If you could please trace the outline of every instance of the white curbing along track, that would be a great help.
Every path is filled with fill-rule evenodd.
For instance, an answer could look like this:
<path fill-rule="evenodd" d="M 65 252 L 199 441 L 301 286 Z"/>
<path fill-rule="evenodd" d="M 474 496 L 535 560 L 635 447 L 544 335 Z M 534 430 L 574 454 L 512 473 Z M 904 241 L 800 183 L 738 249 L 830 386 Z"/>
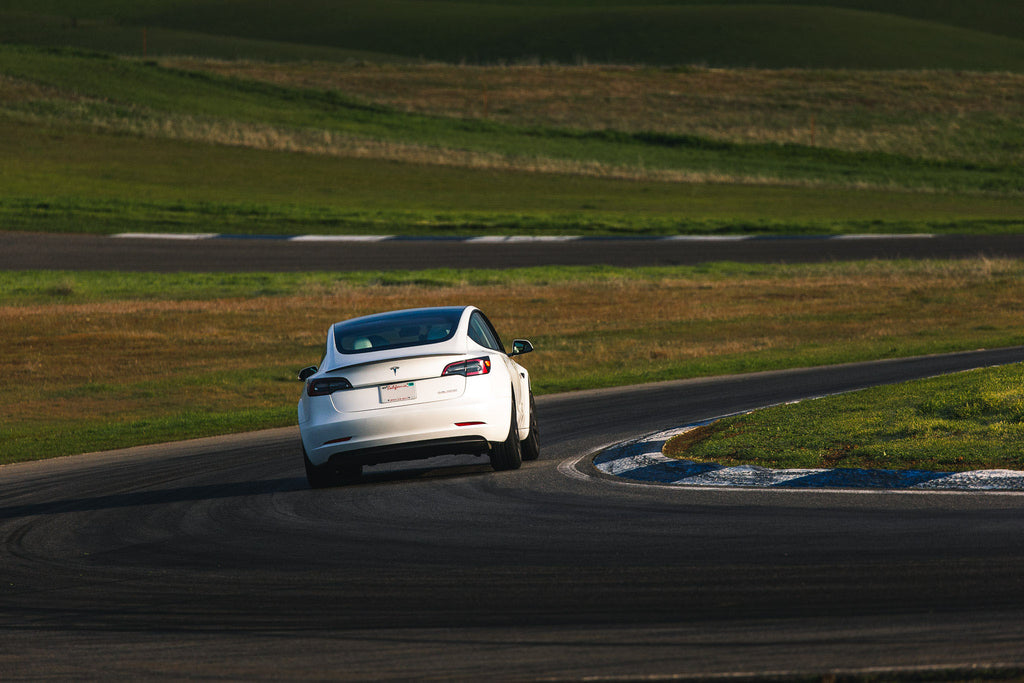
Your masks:
<path fill-rule="evenodd" d="M 512 235 L 466 236 L 368 235 L 276 235 L 209 233 L 118 233 L 110 236 L 119 239 L 205 240 L 212 239 L 272 240 L 290 242 L 378 242 L 401 241 L 441 241 L 483 244 L 512 244 L 590 241 L 627 241 L 634 240 L 712 242 L 803 240 L 933 239 L 933 234 L 919 233 L 906 234 L 802 235 L 671 235 L 599 236 L 563 235 Z"/>
<path fill-rule="evenodd" d="M 922 491 L 1024 491 L 1024 472 L 1005 470 L 982 470 L 956 473 L 913 470 L 815 469 L 792 469 L 778 470 L 755 466 L 726 467 L 715 464 L 673 459 L 662 455 L 662 446 L 672 437 L 714 421 L 712 420 L 656 433 L 607 448 L 594 458 L 594 465 L 599 471 L 631 481 L 685 487 L 793 488 L 808 489 L 872 489 Z"/>

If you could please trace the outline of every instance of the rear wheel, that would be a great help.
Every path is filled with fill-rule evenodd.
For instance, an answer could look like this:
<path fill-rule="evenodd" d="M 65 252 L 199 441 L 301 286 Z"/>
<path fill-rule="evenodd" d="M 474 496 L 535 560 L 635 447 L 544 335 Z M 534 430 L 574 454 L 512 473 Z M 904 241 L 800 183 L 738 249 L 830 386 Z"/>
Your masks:
<path fill-rule="evenodd" d="M 537 422 L 534 397 L 531 390 L 529 398 L 530 404 L 530 428 L 528 436 L 521 444 L 522 461 L 533 461 L 538 459 L 540 454 L 539 433 Z"/>
<path fill-rule="evenodd" d="M 505 441 L 494 444 L 490 452 L 490 461 L 494 470 L 498 471 L 519 469 L 522 462 L 522 453 L 518 430 L 514 398 L 513 399 L 509 435 Z"/>

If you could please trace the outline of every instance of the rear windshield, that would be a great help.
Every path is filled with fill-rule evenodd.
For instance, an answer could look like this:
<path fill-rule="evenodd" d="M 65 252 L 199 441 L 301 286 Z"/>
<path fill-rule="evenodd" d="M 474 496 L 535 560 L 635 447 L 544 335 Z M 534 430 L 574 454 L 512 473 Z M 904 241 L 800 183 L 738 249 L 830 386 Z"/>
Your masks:
<path fill-rule="evenodd" d="M 362 353 L 437 343 L 451 339 L 456 332 L 462 312 L 462 308 L 382 314 L 353 321 L 337 323 L 334 328 L 336 346 L 339 352 L 346 354 Z"/>

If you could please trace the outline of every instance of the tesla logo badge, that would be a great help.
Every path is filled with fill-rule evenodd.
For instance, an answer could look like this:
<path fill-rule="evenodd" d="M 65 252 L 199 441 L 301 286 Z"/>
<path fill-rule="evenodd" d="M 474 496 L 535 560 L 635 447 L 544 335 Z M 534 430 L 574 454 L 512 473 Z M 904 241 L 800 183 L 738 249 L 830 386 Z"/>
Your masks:
<path fill-rule="evenodd" d="M 390 368 L 395 376 L 397 376 L 397 372 L 400 368 L 400 366 L 394 366 Z"/>

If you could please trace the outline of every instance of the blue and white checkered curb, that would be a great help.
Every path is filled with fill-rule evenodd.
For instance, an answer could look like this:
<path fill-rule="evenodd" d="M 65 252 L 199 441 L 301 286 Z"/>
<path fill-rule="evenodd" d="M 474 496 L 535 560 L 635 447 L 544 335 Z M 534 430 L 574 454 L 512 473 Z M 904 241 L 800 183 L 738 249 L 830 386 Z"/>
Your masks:
<path fill-rule="evenodd" d="M 607 236 L 541 235 L 521 235 L 465 236 L 369 235 L 262 235 L 211 233 L 119 233 L 111 236 L 120 239 L 201 240 L 220 239 L 273 240 L 293 242 L 366 243 L 396 241 L 439 241 L 484 244 L 511 244 L 589 241 L 624 241 L 633 240 L 703 242 L 722 242 L 788 240 L 822 240 L 927 239 L 935 236 L 931 234 L 867 234 L 806 236 L 798 235 L 725 235 Z"/>
<path fill-rule="evenodd" d="M 756 466 L 725 467 L 715 464 L 673 459 L 662 455 L 662 446 L 672 437 L 708 423 L 704 422 L 653 434 L 606 449 L 594 459 L 594 464 L 601 472 L 634 481 L 686 487 L 826 488 L 937 491 L 1024 491 L 1024 472 L 1007 470 L 982 470 L 958 473 L 911 470 L 817 469 L 772 469 Z"/>

